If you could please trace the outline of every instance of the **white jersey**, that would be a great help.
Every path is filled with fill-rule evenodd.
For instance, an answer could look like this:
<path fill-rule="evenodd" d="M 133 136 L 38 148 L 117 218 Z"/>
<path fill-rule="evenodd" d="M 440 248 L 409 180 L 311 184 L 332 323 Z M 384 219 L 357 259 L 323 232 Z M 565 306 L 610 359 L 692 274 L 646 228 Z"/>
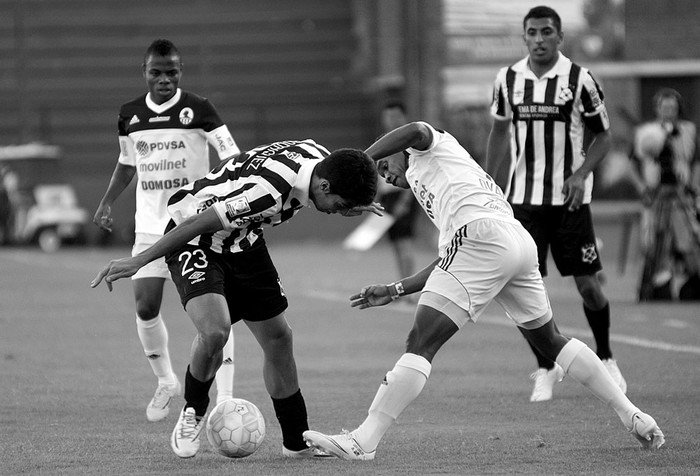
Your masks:
<path fill-rule="evenodd" d="M 120 110 L 118 123 L 120 148 L 119 162 L 136 168 L 137 178 L 135 225 L 135 232 L 162 235 L 170 218 L 167 212 L 167 203 L 172 194 L 180 188 L 206 175 L 210 169 L 208 144 L 212 145 L 222 161 L 240 152 L 237 145 L 213 106 L 206 98 L 178 89 L 174 97 L 162 105 L 155 104 L 147 93 L 123 105 Z"/>
<path fill-rule="evenodd" d="M 496 219 L 513 223 L 517 223 L 503 193 L 493 180 L 477 163 L 451 134 L 435 129 L 427 123 L 422 123 L 430 128 L 433 138 L 428 150 L 407 149 L 408 157 L 407 180 L 416 198 L 439 231 L 439 246 L 442 253 L 459 229 L 470 222 L 484 218 Z"/>

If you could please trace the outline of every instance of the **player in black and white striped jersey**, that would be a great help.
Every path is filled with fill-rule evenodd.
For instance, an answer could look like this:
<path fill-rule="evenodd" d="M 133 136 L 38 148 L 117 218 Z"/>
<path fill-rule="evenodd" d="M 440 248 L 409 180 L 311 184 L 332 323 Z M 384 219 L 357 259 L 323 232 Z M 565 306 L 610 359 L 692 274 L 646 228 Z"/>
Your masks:
<path fill-rule="evenodd" d="M 326 455 L 306 446 L 301 434 L 308 429 L 305 403 L 299 386 L 292 346 L 292 334 L 285 317 L 287 299 L 263 238 L 263 228 L 278 225 L 290 219 L 302 208 L 313 206 L 320 212 L 354 216 L 366 211 L 380 214 L 381 207 L 373 202 L 377 187 L 377 171 L 374 161 L 363 152 L 355 149 L 340 149 L 329 154 L 327 149 L 311 140 L 278 142 L 258 147 L 222 163 L 204 177 L 179 190 L 169 201 L 168 210 L 172 219 L 165 236 L 147 250 L 134 257 L 111 261 L 91 283 L 94 288 L 104 279 L 110 289 L 113 281 L 133 275 L 139 268 L 164 255 L 183 304 L 198 332 L 194 342 L 185 381 L 185 405 L 171 438 L 172 449 L 179 457 L 193 457 L 200 447 L 200 434 L 209 402 L 208 394 L 221 359 L 221 352 L 232 324 L 243 319 L 261 346 L 264 356 L 263 377 L 281 427 L 283 438 L 283 457 L 312 458 Z"/>
<path fill-rule="evenodd" d="M 593 186 L 593 171 L 610 149 L 609 122 L 601 88 L 588 70 L 574 63 L 558 51 L 563 39 L 560 16 L 553 9 L 542 6 L 531 9 L 523 19 L 524 39 L 530 55 L 511 66 L 501 69 L 496 77 L 491 112 L 494 117 L 487 153 L 486 168 L 506 193 L 517 218 L 531 234 L 537 243 L 541 275 L 547 276 L 547 257 L 550 246 L 554 261 L 562 276 L 573 276 L 578 290 L 583 299 L 583 309 L 596 341 L 596 352 L 622 390 L 626 392 L 626 383 L 613 357 L 609 340 L 610 314 L 609 304 L 597 275 L 602 269 L 589 205 Z M 532 376 L 535 382 L 530 401 L 544 401 L 552 399 L 552 386 L 564 376 L 562 369 L 531 346 L 537 358 L 539 368 Z"/>

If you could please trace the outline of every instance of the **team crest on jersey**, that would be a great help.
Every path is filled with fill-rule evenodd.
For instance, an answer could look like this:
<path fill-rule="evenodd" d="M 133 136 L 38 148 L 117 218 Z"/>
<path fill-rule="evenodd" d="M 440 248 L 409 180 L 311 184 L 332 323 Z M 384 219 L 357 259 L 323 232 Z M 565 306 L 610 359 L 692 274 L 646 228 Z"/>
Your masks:
<path fill-rule="evenodd" d="M 241 196 L 227 200 L 225 203 L 227 214 L 233 217 L 245 213 L 250 212 L 251 208 L 248 201 L 246 197 L 239 197 Z"/>
<path fill-rule="evenodd" d="M 184 125 L 188 125 L 192 122 L 194 118 L 194 114 L 192 109 L 188 107 L 186 107 L 181 110 L 179 114 L 179 118 L 180 122 Z"/>
<path fill-rule="evenodd" d="M 565 102 L 565 103 L 571 101 L 574 97 L 573 93 L 569 87 L 568 86 L 562 88 L 560 94 L 559 93 L 559 98 Z"/>
<path fill-rule="evenodd" d="M 598 258 L 594 242 L 582 246 L 581 250 L 582 254 L 582 261 L 588 264 L 592 263 Z"/>

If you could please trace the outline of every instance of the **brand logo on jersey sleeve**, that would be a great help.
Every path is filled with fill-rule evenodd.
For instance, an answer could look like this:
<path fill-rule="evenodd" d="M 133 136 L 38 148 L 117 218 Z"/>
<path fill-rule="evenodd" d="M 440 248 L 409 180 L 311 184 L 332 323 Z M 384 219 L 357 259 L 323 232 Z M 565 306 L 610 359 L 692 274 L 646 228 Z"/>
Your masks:
<path fill-rule="evenodd" d="M 239 197 L 241 196 L 227 200 L 225 203 L 227 214 L 232 218 L 238 215 L 252 211 L 248 201 L 246 197 Z"/>
<path fill-rule="evenodd" d="M 188 107 L 186 107 L 181 110 L 179 114 L 179 118 L 180 122 L 184 125 L 188 125 L 193 121 L 194 117 L 194 113 L 192 109 Z"/>

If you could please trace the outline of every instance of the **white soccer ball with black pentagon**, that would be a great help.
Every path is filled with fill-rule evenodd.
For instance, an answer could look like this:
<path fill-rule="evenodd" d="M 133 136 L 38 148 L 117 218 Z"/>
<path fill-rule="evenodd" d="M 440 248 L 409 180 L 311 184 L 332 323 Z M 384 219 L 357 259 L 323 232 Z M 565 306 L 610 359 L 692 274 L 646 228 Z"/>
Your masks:
<path fill-rule="evenodd" d="M 227 457 L 236 458 L 246 457 L 254 453 L 261 445 L 264 439 L 266 430 L 264 417 L 256 405 L 246 400 L 238 398 L 234 398 L 222 402 L 215 406 L 208 417 L 206 423 L 206 435 L 211 446 L 219 453 Z"/>

